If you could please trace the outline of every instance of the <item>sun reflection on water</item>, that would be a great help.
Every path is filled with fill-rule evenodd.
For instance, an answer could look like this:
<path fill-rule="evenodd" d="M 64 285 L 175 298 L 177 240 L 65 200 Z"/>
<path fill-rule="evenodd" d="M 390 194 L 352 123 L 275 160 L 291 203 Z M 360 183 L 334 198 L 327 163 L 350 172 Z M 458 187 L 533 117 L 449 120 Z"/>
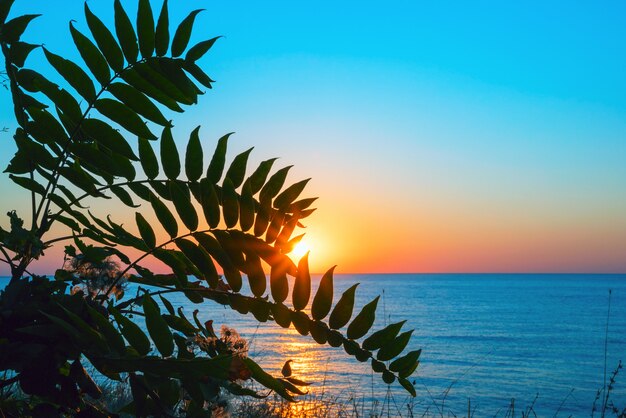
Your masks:
<path fill-rule="evenodd" d="M 287 329 L 282 333 L 277 349 L 279 356 L 271 363 L 267 366 L 280 372 L 285 361 L 292 360 L 291 366 L 294 377 L 309 382 L 321 382 L 328 367 L 328 357 L 324 355 L 318 344 L 304 338 L 294 329 Z"/>

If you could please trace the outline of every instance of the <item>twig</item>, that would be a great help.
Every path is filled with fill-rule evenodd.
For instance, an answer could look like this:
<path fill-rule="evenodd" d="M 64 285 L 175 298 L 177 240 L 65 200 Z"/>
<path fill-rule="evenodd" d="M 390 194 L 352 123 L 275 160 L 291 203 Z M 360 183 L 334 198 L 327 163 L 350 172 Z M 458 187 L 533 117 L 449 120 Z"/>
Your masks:
<path fill-rule="evenodd" d="M 493 353 L 493 349 L 487 353 L 476 362 L 469 367 L 464 370 L 464 372 L 453 381 L 451 383 L 445 390 L 443 393 L 443 398 L 441 402 L 441 410 L 443 413 L 445 402 L 449 393 L 454 385 L 461 379 L 465 376 L 474 368 L 485 358 Z"/>
<path fill-rule="evenodd" d="M 561 409 L 568 398 L 570 397 L 574 390 L 574 388 L 573 387 L 570 391 L 562 401 L 558 408 L 553 416 L 553 418 L 556 418 Z"/>
<path fill-rule="evenodd" d="M 437 410 L 438 411 L 440 416 L 443 418 L 443 412 L 439 407 L 434 397 L 426 385 L 420 377 L 418 375 L 418 378 L 420 382 L 424 387 L 432 402 L 432 406 L 433 404 Z"/>
<path fill-rule="evenodd" d="M 605 394 L 607 393 L 607 368 L 608 346 L 608 337 L 609 323 L 611 307 L 611 298 L 612 290 L 609 288 L 608 304 L 606 324 L 605 333 L 604 356 L 604 369 L 603 386 L 602 390 L 603 390 Z M 607 405 L 606 406 L 607 399 L 607 395 L 603 399 L 601 417 L 604 418 Z"/>
<path fill-rule="evenodd" d="M 68 236 L 58 237 L 45 242 L 44 244 L 47 246 L 48 246 L 56 242 L 57 242 L 69 239 L 78 238 L 82 238 L 86 236 L 82 234 L 77 234 L 79 235 L 74 235 Z"/>
<path fill-rule="evenodd" d="M 0 246 L 0 250 L 3 254 L 6 259 L 7 264 L 9 264 L 10 265 L 12 270 L 16 267 L 12 261 L 12 259 L 3 246 Z"/>

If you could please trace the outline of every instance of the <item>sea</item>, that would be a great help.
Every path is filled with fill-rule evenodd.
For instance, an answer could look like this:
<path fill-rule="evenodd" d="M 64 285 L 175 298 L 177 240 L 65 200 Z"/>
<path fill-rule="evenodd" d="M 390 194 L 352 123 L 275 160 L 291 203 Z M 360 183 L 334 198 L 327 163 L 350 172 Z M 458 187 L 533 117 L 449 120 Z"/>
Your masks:
<path fill-rule="evenodd" d="M 243 315 L 208 301 L 202 304 L 194 304 L 182 297 L 170 296 L 169 300 L 176 306 L 181 306 L 189 316 L 197 308 L 202 320 L 213 320 L 217 331 L 223 324 L 237 331 L 249 343 L 249 355 L 269 372 L 278 376 L 285 361 L 290 359 L 294 377 L 311 383 L 308 395 L 302 398 L 311 402 L 329 400 L 353 412 L 352 416 L 432 416 L 436 417 L 477 416 L 600 417 L 603 403 L 626 409 L 626 368 L 618 369 L 621 360 L 626 364 L 626 275 L 570 274 L 356 274 L 335 276 L 335 302 L 344 290 L 358 282 L 356 301 L 357 309 L 377 296 L 381 296 L 373 331 L 390 323 L 406 320 L 403 330 L 415 329 L 407 350 L 422 349 L 420 366 L 410 379 L 415 385 L 417 396 L 413 398 L 397 383 L 387 386 L 367 362 L 362 364 L 339 348 L 319 345 L 308 336 L 301 336 L 293 328 L 285 330 L 272 322 L 258 323 L 251 314 Z M 321 276 L 313 276 L 313 293 L 317 287 Z M 132 286 L 126 293 L 133 294 Z"/>

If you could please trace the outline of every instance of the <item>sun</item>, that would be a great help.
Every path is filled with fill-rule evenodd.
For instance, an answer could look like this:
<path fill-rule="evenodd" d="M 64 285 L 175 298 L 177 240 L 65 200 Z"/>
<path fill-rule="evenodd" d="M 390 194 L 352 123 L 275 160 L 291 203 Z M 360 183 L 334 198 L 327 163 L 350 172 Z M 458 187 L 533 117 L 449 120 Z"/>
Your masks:
<path fill-rule="evenodd" d="M 302 241 L 297 244 L 294 247 L 290 253 L 288 253 L 291 258 L 295 261 L 297 261 L 305 255 L 310 249 L 308 245 L 304 242 L 303 243 Z"/>

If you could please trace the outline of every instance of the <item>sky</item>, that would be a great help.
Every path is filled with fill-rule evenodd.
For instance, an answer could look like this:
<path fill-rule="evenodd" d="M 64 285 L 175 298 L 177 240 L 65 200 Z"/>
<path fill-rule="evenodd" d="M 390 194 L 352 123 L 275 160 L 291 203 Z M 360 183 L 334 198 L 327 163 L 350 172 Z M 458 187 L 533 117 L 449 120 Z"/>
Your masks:
<path fill-rule="evenodd" d="M 317 212 L 307 219 L 305 243 L 310 249 L 311 270 L 321 272 L 336 264 L 339 273 L 452 272 L 626 272 L 626 5 L 623 1 L 431 2 L 407 1 L 229 2 L 171 0 L 170 22 L 178 22 L 195 7 L 207 8 L 198 18 L 191 41 L 224 35 L 200 63 L 217 83 L 197 104 L 175 120 L 175 134 L 181 148 L 193 127 L 202 124 L 201 137 L 209 150 L 221 135 L 234 131 L 229 150 L 230 157 L 254 145 L 251 165 L 275 156 L 281 165 L 294 165 L 289 178 L 293 181 L 311 177 L 307 196 L 318 196 Z M 44 43 L 51 50 L 79 60 L 71 45 L 67 24 L 73 18 L 78 28 L 86 31 L 81 1 L 50 2 L 17 0 L 14 13 L 42 13 L 25 35 L 25 40 Z M 27 210 L 28 197 L 2 177 L 2 208 Z M 14 129 L 8 93 L 0 91 L 0 125 Z M 90 8 L 106 22 L 112 22 L 112 1 L 89 0 Z M 0 164 L 5 166 L 14 150 L 9 133 L 0 133 Z M 49 250 L 49 260 L 35 266 L 43 273 L 57 267 L 62 248 Z M 134 212 L 109 206 L 115 218 L 133 225 Z M 35 67 L 43 65 L 39 51 L 27 63 Z M 134 14 L 136 1 L 124 1 L 126 8 Z M 160 8 L 160 1 L 154 1 L 155 14 Z"/>

